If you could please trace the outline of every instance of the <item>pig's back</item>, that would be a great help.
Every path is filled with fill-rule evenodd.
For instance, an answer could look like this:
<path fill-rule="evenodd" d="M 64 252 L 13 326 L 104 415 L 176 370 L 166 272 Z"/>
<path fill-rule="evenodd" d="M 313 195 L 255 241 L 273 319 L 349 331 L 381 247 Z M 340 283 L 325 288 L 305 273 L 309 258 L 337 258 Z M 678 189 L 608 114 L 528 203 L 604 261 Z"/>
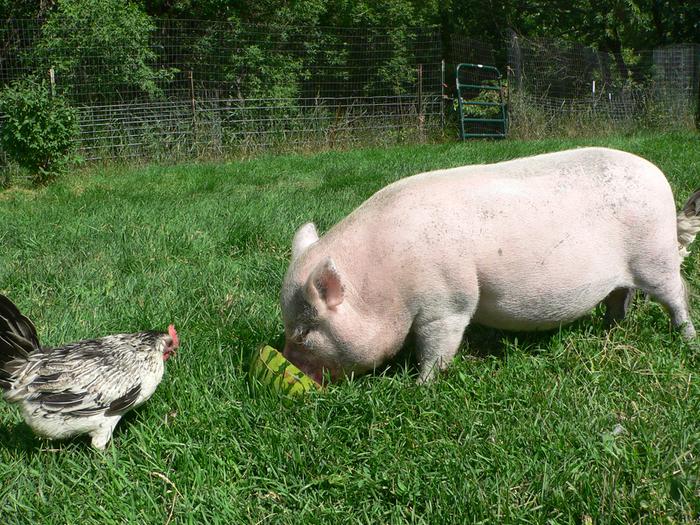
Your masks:
<path fill-rule="evenodd" d="M 584 148 L 483 165 L 474 165 L 429 172 L 402 179 L 380 190 L 329 232 L 347 239 L 353 231 L 362 236 L 370 232 L 382 233 L 381 227 L 394 234 L 407 229 L 414 233 L 441 230 L 446 234 L 471 237 L 488 232 L 505 234 L 510 231 L 522 232 L 524 226 L 530 224 L 568 224 L 570 229 L 578 226 L 574 222 L 583 220 L 588 226 L 596 225 L 604 231 L 616 231 L 649 219 L 655 222 L 659 215 L 669 215 L 675 229 L 675 207 L 671 190 L 662 172 L 648 161 L 629 153 L 605 148 Z"/>
<path fill-rule="evenodd" d="M 490 195 L 490 191 L 516 186 L 521 192 L 542 193 L 553 196 L 571 192 L 587 198 L 591 190 L 597 194 L 601 191 L 630 194 L 635 186 L 652 191 L 662 190 L 670 196 L 670 188 L 664 176 L 658 168 L 648 161 L 630 153 L 601 147 L 591 147 L 545 154 L 490 164 L 472 165 L 423 173 L 397 181 L 378 192 L 364 204 L 369 205 L 392 205 L 392 199 L 411 199 L 420 195 L 420 200 L 441 200 L 467 190 L 473 193 L 475 200 Z"/>

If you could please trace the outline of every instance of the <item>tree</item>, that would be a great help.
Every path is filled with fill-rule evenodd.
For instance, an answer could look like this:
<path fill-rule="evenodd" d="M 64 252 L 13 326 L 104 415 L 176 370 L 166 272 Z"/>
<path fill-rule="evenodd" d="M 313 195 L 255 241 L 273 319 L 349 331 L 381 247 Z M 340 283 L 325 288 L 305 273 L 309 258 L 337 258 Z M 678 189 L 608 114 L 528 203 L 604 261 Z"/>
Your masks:
<path fill-rule="evenodd" d="M 117 98 L 124 99 L 136 95 L 159 96 L 158 81 L 169 78 L 171 72 L 155 68 L 156 54 L 151 48 L 149 40 L 154 27 L 152 20 L 135 5 L 118 0 L 59 0 L 42 28 L 40 39 L 33 51 L 37 67 L 46 69 L 53 67 L 59 86 L 73 86 L 72 96 L 82 101 L 103 101 Z"/>

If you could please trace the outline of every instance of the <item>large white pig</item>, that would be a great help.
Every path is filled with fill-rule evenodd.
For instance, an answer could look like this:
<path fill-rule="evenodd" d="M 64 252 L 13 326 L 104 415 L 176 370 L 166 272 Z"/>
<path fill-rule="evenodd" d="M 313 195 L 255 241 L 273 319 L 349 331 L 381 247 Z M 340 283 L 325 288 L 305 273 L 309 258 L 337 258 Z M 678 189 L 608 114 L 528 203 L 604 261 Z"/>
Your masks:
<path fill-rule="evenodd" d="M 281 303 L 286 335 L 285 356 L 320 381 L 324 368 L 334 379 L 344 374 L 369 372 L 396 354 L 410 333 L 415 337 L 421 383 L 449 364 L 458 350 L 465 328 L 472 322 L 500 329 L 535 330 L 554 328 L 579 318 L 604 300 L 609 322 L 623 319 L 633 289 L 641 289 L 667 308 L 674 324 L 688 340 L 695 336 L 680 266 L 688 246 L 700 229 L 700 191 L 696 192 L 677 215 L 670 185 L 660 170 L 648 161 L 629 153 L 605 148 L 583 148 L 486 165 L 474 165 L 425 173 L 403 179 L 383 188 L 319 239 L 313 223 L 302 226 L 294 236 L 291 262 L 283 283 Z"/>

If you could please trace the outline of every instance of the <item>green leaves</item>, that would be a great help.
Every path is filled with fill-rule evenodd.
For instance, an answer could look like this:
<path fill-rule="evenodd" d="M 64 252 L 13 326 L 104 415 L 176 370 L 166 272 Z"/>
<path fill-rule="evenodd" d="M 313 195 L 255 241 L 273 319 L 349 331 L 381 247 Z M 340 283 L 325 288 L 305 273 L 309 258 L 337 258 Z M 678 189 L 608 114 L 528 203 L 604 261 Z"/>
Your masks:
<path fill-rule="evenodd" d="M 53 178 L 62 172 L 70 161 L 75 148 L 75 140 L 79 132 L 77 111 L 68 105 L 64 99 L 58 96 L 52 96 L 46 83 L 28 79 L 14 84 L 3 91 L 0 95 L 0 112 L 5 118 L 0 129 L 0 143 L 4 151 L 21 166 L 31 172 L 35 183 L 41 183 Z"/>
<path fill-rule="evenodd" d="M 113 99 L 132 91 L 137 91 L 157 98 L 162 94 L 158 86 L 158 81 L 171 79 L 172 71 L 165 69 L 159 70 L 154 66 L 157 56 L 150 46 L 150 36 L 156 26 L 149 16 L 134 4 L 117 0 L 60 0 L 42 28 L 41 36 L 34 50 L 37 64 L 46 63 L 47 68 L 54 67 L 58 86 L 72 86 L 72 95 L 90 99 Z"/>

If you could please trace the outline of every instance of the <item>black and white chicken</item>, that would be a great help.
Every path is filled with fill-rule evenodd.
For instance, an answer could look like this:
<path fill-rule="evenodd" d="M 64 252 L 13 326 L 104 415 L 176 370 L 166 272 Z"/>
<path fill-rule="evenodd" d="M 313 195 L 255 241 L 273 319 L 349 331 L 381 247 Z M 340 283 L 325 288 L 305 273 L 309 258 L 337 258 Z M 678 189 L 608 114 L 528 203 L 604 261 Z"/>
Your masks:
<path fill-rule="evenodd" d="M 0 294 L 0 386 L 8 403 L 19 403 L 25 422 L 38 434 L 55 440 L 89 433 L 93 447 L 103 450 L 111 438 L 114 428 L 125 413 L 149 399 L 162 379 L 164 371 L 164 361 L 174 354 L 179 345 L 178 336 L 173 325 L 168 326 L 168 333 L 150 332 L 112 335 L 97 339 L 84 340 L 54 348 L 42 348 L 39 343 L 35 327 L 8 298 Z"/>

